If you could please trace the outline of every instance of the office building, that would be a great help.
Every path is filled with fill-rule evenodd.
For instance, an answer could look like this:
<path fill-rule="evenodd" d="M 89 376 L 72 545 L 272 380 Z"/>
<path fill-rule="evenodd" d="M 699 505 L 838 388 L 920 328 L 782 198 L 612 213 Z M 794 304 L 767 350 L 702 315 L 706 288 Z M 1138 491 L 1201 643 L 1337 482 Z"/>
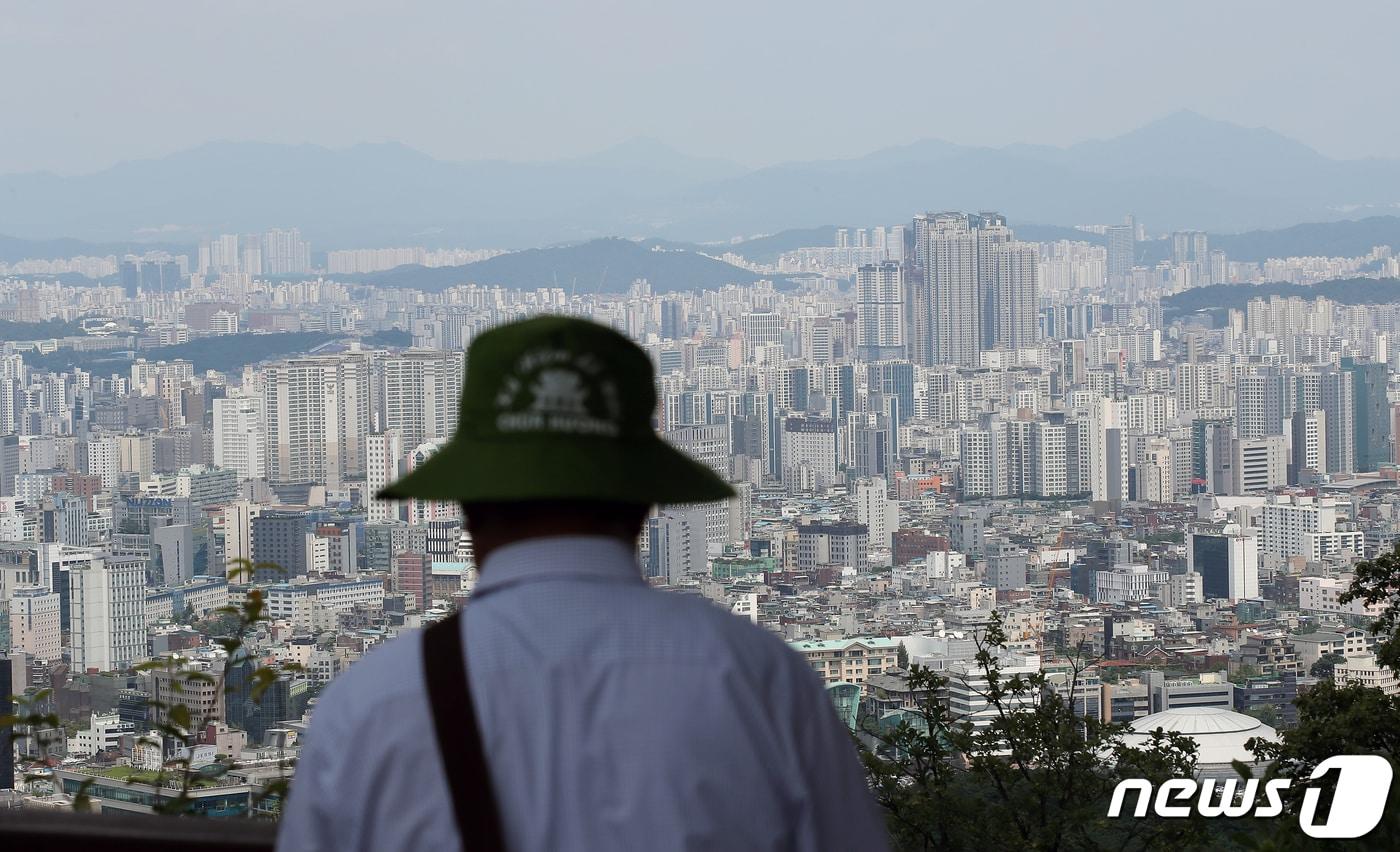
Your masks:
<path fill-rule="evenodd" d="M 703 506 L 690 505 L 661 508 L 649 522 L 649 576 L 663 579 L 669 586 L 700 579 L 708 573 L 706 534 L 707 519 Z"/>
<path fill-rule="evenodd" d="M 1157 593 L 1157 587 L 1168 582 L 1170 575 L 1166 570 L 1153 569 L 1146 565 L 1136 564 L 1120 564 L 1109 570 L 1096 572 L 1095 601 L 1102 603 L 1115 604 L 1126 603 L 1148 599 Z"/>
<path fill-rule="evenodd" d="M 1354 471 L 1374 471 L 1391 458 L 1391 428 L 1390 405 L 1387 394 L 1389 371 L 1385 363 L 1359 361 L 1352 358 L 1342 358 L 1342 369 L 1352 376 Z"/>
<path fill-rule="evenodd" d="M 1236 526 L 1227 526 L 1221 531 L 1193 531 L 1188 536 L 1188 571 L 1201 577 L 1201 592 L 1206 600 L 1223 599 L 1232 601 L 1259 598 L 1259 537 L 1254 530 L 1242 530 Z"/>
<path fill-rule="evenodd" d="M 899 521 L 898 502 L 888 497 L 888 485 L 882 477 L 859 481 L 855 484 L 854 495 L 857 523 L 868 527 L 868 541 L 871 546 L 888 549 L 892 547 L 894 533 L 898 530 Z"/>
<path fill-rule="evenodd" d="M 807 523 L 799 526 L 797 544 L 798 551 L 797 566 L 800 570 L 812 571 L 820 567 L 840 567 L 853 569 L 857 572 L 864 572 L 868 566 L 869 529 L 863 524 L 844 522 L 834 523 Z"/>
<path fill-rule="evenodd" d="M 114 671 L 124 669 L 147 657 L 145 609 L 146 560 L 95 557 L 86 562 L 73 565 L 70 570 L 71 646 L 73 668 L 77 671 Z"/>
<path fill-rule="evenodd" d="M 10 652 L 21 652 L 42 660 L 57 661 L 61 659 L 61 604 L 60 595 L 42 586 L 21 586 L 10 591 L 7 616 L 9 628 Z"/>
<path fill-rule="evenodd" d="M 251 545 L 253 561 L 257 567 L 255 577 L 258 582 L 276 582 L 306 575 L 308 570 L 307 557 L 307 542 L 308 530 L 307 519 L 301 512 L 269 509 L 263 511 L 251 518 Z"/>
<path fill-rule="evenodd" d="M 1288 459 L 1286 440 L 1282 435 L 1267 435 L 1248 440 L 1238 439 L 1232 442 L 1232 485 L 1230 493 L 1238 495 L 1254 493 L 1262 493 L 1287 484 Z"/>
<path fill-rule="evenodd" d="M 795 490 L 810 491 L 825 489 L 834 483 L 836 478 L 837 444 L 836 426 L 833 420 L 819 417 L 802 416 L 785 418 L 782 422 L 781 441 L 781 479 L 785 486 Z"/>
<path fill-rule="evenodd" d="M 986 582 L 999 590 L 1021 589 L 1026 587 L 1028 554 L 1027 550 L 1007 542 L 996 542 L 988 548 L 986 558 Z"/>

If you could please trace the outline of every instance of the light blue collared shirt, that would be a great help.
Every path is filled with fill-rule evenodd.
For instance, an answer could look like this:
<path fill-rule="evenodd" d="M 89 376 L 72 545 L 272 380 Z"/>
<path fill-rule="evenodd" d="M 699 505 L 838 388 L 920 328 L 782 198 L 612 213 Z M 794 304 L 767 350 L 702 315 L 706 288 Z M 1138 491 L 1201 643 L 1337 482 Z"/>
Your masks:
<path fill-rule="evenodd" d="M 651 589 L 642 578 L 632 551 L 620 540 L 603 537 L 554 537 L 515 542 L 489 555 L 463 620 L 471 689 L 508 844 L 515 850 L 880 850 L 888 841 L 850 738 L 810 666 L 778 638 L 702 599 Z M 422 674 L 421 638 L 416 631 L 375 650 L 332 683 L 319 700 L 280 829 L 280 850 L 456 849 L 458 840 Z"/>

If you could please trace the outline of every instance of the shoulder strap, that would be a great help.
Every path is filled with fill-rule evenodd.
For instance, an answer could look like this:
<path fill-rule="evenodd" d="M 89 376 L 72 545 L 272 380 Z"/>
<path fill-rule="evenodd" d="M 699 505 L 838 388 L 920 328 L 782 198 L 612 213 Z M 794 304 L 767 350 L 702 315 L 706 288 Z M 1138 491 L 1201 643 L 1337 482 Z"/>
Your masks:
<path fill-rule="evenodd" d="M 424 630 L 423 657 L 431 711 L 463 849 L 505 850 L 499 814 L 470 692 L 461 626 L 462 616 L 460 612 Z"/>

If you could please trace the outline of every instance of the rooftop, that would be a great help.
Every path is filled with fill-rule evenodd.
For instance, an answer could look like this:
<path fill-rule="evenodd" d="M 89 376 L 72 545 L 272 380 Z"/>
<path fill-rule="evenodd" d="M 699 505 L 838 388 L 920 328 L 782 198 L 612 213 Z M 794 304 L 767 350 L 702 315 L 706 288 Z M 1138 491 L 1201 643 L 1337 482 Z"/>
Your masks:
<path fill-rule="evenodd" d="M 1278 740 L 1277 730 L 1253 717 L 1227 709 L 1215 707 L 1188 707 L 1164 711 L 1136 719 L 1130 723 L 1131 732 L 1124 737 L 1125 744 L 1140 747 L 1149 742 L 1151 732 L 1160 729 L 1190 736 L 1198 746 L 1197 761 L 1202 770 L 1208 772 L 1223 765 L 1228 767 L 1235 759 L 1251 764 L 1255 758 L 1246 746 L 1247 741 L 1256 737 L 1271 740 Z"/>
<path fill-rule="evenodd" d="M 854 645 L 861 645 L 868 648 L 877 649 L 893 649 L 898 647 L 898 640 L 890 638 L 876 637 L 853 637 L 848 639 L 830 640 L 809 640 L 790 643 L 793 648 L 800 651 L 828 651 L 843 650 Z"/>

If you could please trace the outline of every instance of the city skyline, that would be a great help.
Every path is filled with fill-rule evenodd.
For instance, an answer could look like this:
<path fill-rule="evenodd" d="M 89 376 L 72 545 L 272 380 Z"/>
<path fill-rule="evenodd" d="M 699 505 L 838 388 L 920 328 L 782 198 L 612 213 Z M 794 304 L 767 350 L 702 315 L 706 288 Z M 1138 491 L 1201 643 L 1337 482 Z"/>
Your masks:
<path fill-rule="evenodd" d="M 808 3 L 480 2 L 17 3 L 0 3 L 0 341 L 0 836 L 84 838 L 95 852 L 140 835 L 207 849 L 231 836 L 249 848 L 492 848 L 1097 849 L 1292 848 L 1305 836 L 1400 832 L 1400 799 L 1382 797 L 1400 714 L 1400 115 L 1391 109 L 1400 5 L 1370 1 L 1343 12 L 1302 0 Z M 1168 814 L 1169 793 L 1189 788 L 1196 812 Z"/>
<path fill-rule="evenodd" d="M 326 687 L 385 645 L 468 604 L 478 578 L 477 550 L 459 503 L 376 495 L 438 454 L 460 428 L 465 352 L 490 328 L 542 313 L 591 318 L 631 337 L 654 369 L 656 433 L 728 482 L 733 497 L 704 504 L 654 507 L 635 545 L 636 571 L 657 590 L 694 596 L 779 636 L 817 675 L 840 718 L 872 754 L 891 758 L 858 720 L 900 721 L 911 662 L 949 675 L 945 710 L 978 729 L 998 713 L 979 691 L 976 645 L 999 622 L 1015 637 L 996 657 L 1006 672 L 1041 675 L 1084 716 L 1129 725 L 1129 740 L 1160 724 L 1209 744 L 1184 707 L 1275 739 L 1299 723 L 1295 696 L 1329 682 L 1400 692 L 1361 624 L 1376 607 L 1339 601 L 1359 563 L 1400 540 L 1400 395 L 1393 392 L 1400 303 L 1356 304 L 1400 282 L 1400 255 L 1388 244 L 1357 255 L 1235 258 L 1231 241 L 1191 228 L 1151 240 L 1134 213 L 1069 229 L 1020 228 L 1012 211 L 910 211 L 907 219 L 822 230 L 828 241 L 746 259 L 742 242 L 714 258 L 715 284 L 656 287 L 640 276 L 602 292 L 529 277 L 517 288 L 478 283 L 464 260 L 528 255 L 414 247 L 320 251 L 295 223 L 258 232 L 214 233 L 180 253 L 36 260 L 0 269 L 0 414 L 0 646 L 15 694 L 40 702 L 39 686 L 56 681 L 70 729 L 51 741 L 32 730 L 19 742 L 22 766 L 38 742 L 66 759 L 55 776 L 65 792 L 107 772 L 165 771 L 193 748 L 286 772 Z M 231 606 L 254 599 L 265 607 L 247 642 L 262 664 L 228 656 L 217 634 Z M 354 269 L 396 269 L 402 260 L 431 262 L 443 286 L 380 285 Z M 212 788 L 236 815 L 260 811 L 257 769 Z M 169 695 L 210 723 L 172 735 Z M 1238 743 L 1217 745 L 1192 771 L 1211 769 L 1248 756 Z M 92 795 L 159 801 L 158 788 L 139 782 Z M 1095 657 L 1081 686 L 1057 679 L 1086 647 Z M 569 399 L 569 361 L 554 366 L 549 386 Z M 50 787 L 22 781 L 19 796 L 51 802 Z M 646 255 L 705 255 L 655 244 Z"/>

